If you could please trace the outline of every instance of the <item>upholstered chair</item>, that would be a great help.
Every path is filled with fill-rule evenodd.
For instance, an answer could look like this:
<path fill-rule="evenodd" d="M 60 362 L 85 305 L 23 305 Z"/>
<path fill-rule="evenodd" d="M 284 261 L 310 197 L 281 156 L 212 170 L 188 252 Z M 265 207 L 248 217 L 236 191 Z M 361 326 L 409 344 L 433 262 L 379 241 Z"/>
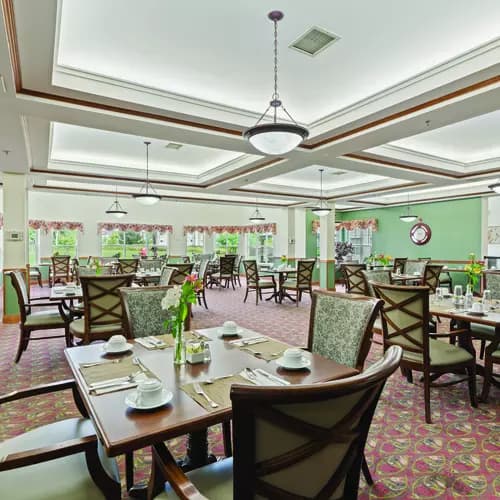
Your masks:
<path fill-rule="evenodd" d="M 484 369 L 484 381 L 483 388 L 481 396 L 481 401 L 487 402 L 489 394 L 490 387 L 492 382 L 494 382 L 496 386 L 500 386 L 500 374 L 494 373 L 493 368 L 493 364 L 500 364 L 500 342 L 498 339 L 494 339 L 489 345 L 486 349 L 485 362 Z"/>
<path fill-rule="evenodd" d="M 159 282 L 159 286 L 166 286 L 170 284 L 170 281 L 173 274 L 176 269 L 173 267 L 171 267 L 164 265 L 161 270 L 161 272 Z"/>
<path fill-rule="evenodd" d="M 420 274 L 418 275 L 423 275 L 424 269 L 428 261 L 426 260 L 422 260 L 418 259 L 420 260 L 407 260 L 404 267 L 404 274 L 410 275 L 414 275 L 416 273 Z"/>
<path fill-rule="evenodd" d="M 59 282 L 66 283 L 70 281 L 70 255 L 64 255 L 62 256 L 51 256 L 51 265 L 49 269 L 49 286 L 52 287 L 55 283 Z"/>
<path fill-rule="evenodd" d="M 228 289 L 230 282 L 234 290 L 235 288 L 233 278 L 234 272 L 234 268 L 237 255 L 227 255 L 225 256 L 221 256 L 219 260 L 219 269 L 217 273 L 211 273 L 210 286 L 214 284 L 220 288 L 224 287 Z"/>
<path fill-rule="evenodd" d="M 409 258 L 405 258 L 397 257 L 395 259 L 394 257 L 393 268 L 393 272 L 396 273 L 399 271 L 402 275 L 404 273 L 405 269 L 405 265 L 408 259 Z"/>
<path fill-rule="evenodd" d="M 20 334 L 17 353 L 16 352 L 15 363 L 18 363 L 23 353 L 27 348 L 30 340 L 44 340 L 64 337 L 68 347 L 72 345 L 69 332 L 68 324 L 62 308 L 62 302 L 48 302 L 49 297 L 30 298 L 28 292 L 24 276 L 21 271 L 12 271 L 5 274 L 11 277 L 10 278 L 17 295 L 18 303 L 20 314 Z M 32 332 L 40 330 L 52 330 L 55 329 L 64 329 L 64 335 L 41 337 L 37 336 L 31 339 Z"/>
<path fill-rule="evenodd" d="M 296 306 L 298 307 L 298 305 L 301 300 L 303 293 L 307 293 L 312 294 L 312 277 L 316 260 L 314 259 L 300 259 L 297 264 L 297 268 L 296 279 L 286 279 L 281 286 L 282 295 L 280 293 L 280 302 L 281 302 L 284 294 L 293 290 L 295 293 Z"/>
<path fill-rule="evenodd" d="M 424 268 L 422 282 L 422 286 L 428 286 L 431 294 L 435 293 L 436 289 L 439 285 L 439 280 L 441 271 L 443 267 L 442 265 L 438 265 L 432 264 L 427 263 Z"/>
<path fill-rule="evenodd" d="M 182 263 L 180 264 L 170 265 L 175 269 L 170 279 L 169 284 L 174 285 L 181 285 L 184 283 L 186 276 L 191 274 L 195 263 Z"/>
<path fill-rule="evenodd" d="M 117 273 L 119 274 L 123 274 L 138 273 L 139 261 L 138 257 L 133 259 L 118 259 L 118 264 Z"/>
<path fill-rule="evenodd" d="M 304 386 L 294 385 L 278 388 L 232 385 L 231 392 L 233 420 L 234 457 L 195 470 L 184 474 L 164 444 L 160 443 L 153 448 L 154 472 L 152 484 L 165 490 L 155 498 L 162 499 L 227 499 L 250 500 L 257 498 L 279 499 L 334 498 L 357 499 L 363 451 L 374 412 L 387 378 L 397 369 L 401 356 L 401 348 L 395 347 L 386 352 L 384 358 L 359 375 L 331 382 Z M 168 481 L 164 486 L 160 479 Z"/>
<path fill-rule="evenodd" d="M 375 297 L 375 293 L 372 284 L 374 282 L 380 283 L 391 284 L 392 283 L 391 270 L 362 270 L 361 273 L 363 275 L 365 286 L 369 296 Z"/>
<path fill-rule="evenodd" d="M 361 272 L 362 270 L 366 270 L 366 264 L 342 264 L 341 269 L 345 282 L 346 292 L 353 294 L 368 295 L 368 291 L 366 285 L 363 275 Z"/>
<path fill-rule="evenodd" d="M 32 279 L 36 281 L 40 287 L 43 287 L 42 276 L 41 269 L 37 266 L 32 266 L 29 264 L 26 265 L 29 278 L 29 282 L 31 286 L 31 284 Z"/>
<path fill-rule="evenodd" d="M 263 291 L 268 291 L 273 294 L 274 294 L 275 302 L 277 302 L 277 286 L 273 275 L 270 280 L 260 279 L 257 262 L 254 260 L 244 260 L 243 263 L 245 271 L 247 285 L 244 300 L 245 303 L 250 292 L 255 292 L 256 296 L 256 305 L 258 305 L 259 298 L 263 301 Z"/>
<path fill-rule="evenodd" d="M 197 291 L 197 296 L 198 304 L 201 305 L 203 300 L 204 308 L 208 309 L 206 298 L 206 290 L 208 281 L 209 269 L 209 259 L 202 259 L 199 268 L 198 273 L 198 277 L 202 282 L 202 286 L 201 290 Z"/>
<path fill-rule="evenodd" d="M 84 345 L 96 340 L 107 340 L 113 335 L 122 333 L 122 306 L 118 290 L 122 287 L 130 287 L 136 274 L 126 274 L 122 275 L 100 276 L 80 276 L 84 307 L 84 318 L 76 319 L 70 323 L 70 332 L 73 336 L 81 339 Z"/>
<path fill-rule="evenodd" d="M 87 418 L 75 417 L 53 422 L 28 431 L 0 443 L 0 498 L 7 500 L 66 499 L 98 499 L 117 500 L 121 498 L 121 491 L 119 471 L 115 460 L 107 457 L 100 445 L 91 421 Z M 22 400 L 25 405 L 27 398 L 69 389 L 73 391 L 75 398 L 79 398 L 75 383 L 72 379 L 13 392 L 0 397 L 0 408 L 4 410 L 6 406 Z M 85 413 L 81 400 L 77 399 L 79 409 Z"/>
<path fill-rule="evenodd" d="M 235 263 L 234 261 L 233 276 L 233 281 L 235 285 L 237 281 L 240 288 L 241 286 L 240 271 L 241 265 L 243 258 L 243 256 L 239 255 L 241 256 L 236 256 Z"/>
<path fill-rule="evenodd" d="M 410 375 L 412 370 L 423 372 L 425 415 L 426 423 L 431 423 L 430 394 L 431 387 L 437 387 L 467 381 L 469 386 L 469 393 L 471 405 L 477 408 L 476 391 L 476 362 L 468 329 L 457 330 L 447 333 L 433 334 L 429 332 L 429 288 L 422 286 L 406 286 L 384 285 L 380 283 L 373 283 L 373 288 L 377 297 L 384 301 L 382 312 L 382 324 L 385 349 L 397 344 L 404 349 L 401 364 L 402 371 L 409 371 Z M 438 340 L 439 337 L 448 338 L 456 335 L 464 335 L 464 343 L 468 344 L 470 351 L 460 347 Z M 451 373 L 463 374 L 465 371 L 466 375 L 441 384 L 431 382 L 442 374 Z"/>

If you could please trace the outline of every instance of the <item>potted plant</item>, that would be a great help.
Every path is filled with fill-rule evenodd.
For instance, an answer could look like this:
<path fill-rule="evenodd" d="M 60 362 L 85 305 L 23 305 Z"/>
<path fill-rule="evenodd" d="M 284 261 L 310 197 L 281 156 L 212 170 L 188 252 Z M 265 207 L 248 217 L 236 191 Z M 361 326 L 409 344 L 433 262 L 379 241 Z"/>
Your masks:
<path fill-rule="evenodd" d="M 477 261 L 474 253 L 469 253 L 469 263 L 464 266 L 464 270 L 466 274 L 467 278 L 467 285 L 471 285 L 470 286 L 473 291 L 479 281 L 481 274 L 484 269 L 484 265 Z"/>

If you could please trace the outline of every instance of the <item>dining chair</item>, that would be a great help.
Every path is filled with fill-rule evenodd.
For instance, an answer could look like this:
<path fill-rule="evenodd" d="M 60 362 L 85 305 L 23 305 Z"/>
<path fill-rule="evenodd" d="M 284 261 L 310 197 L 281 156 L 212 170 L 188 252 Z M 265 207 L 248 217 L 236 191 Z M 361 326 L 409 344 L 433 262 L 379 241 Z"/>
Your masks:
<path fill-rule="evenodd" d="M 299 259 L 297 265 L 296 279 L 286 279 L 281 286 L 282 295 L 280 293 L 280 304 L 282 301 L 283 295 L 292 290 L 295 292 L 296 307 L 302 299 L 302 294 L 306 292 L 312 295 L 312 277 L 316 260 L 314 259 Z"/>
<path fill-rule="evenodd" d="M 0 498 L 7 500 L 68 499 L 121 499 L 120 477 L 116 461 L 106 455 L 100 444 L 91 421 L 84 417 L 74 417 L 49 423 L 25 432 L 0 443 Z M 19 401 L 26 406 L 28 398 L 47 394 L 69 389 L 73 390 L 74 397 L 78 397 L 75 380 L 65 380 L 16 391 L 0 396 L 0 408 L 7 411 L 6 405 Z M 85 412 L 82 403 L 78 407 Z"/>
<path fill-rule="evenodd" d="M 493 364 L 500 364 L 500 353 L 499 340 L 495 338 L 486 349 L 485 353 L 484 372 L 484 381 L 481 396 L 481 402 L 487 402 L 488 400 L 490 387 L 492 382 L 497 386 L 500 386 L 500 374 L 493 371 Z"/>
<path fill-rule="evenodd" d="M 179 467 L 163 442 L 153 447 L 153 476 L 150 485 L 151 496 L 158 499 L 225 499 L 252 500 L 256 498 L 279 499 L 332 498 L 357 499 L 363 452 L 374 412 L 387 379 L 397 368 L 401 358 L 401 348 L 395 347 L 387 351 L 382 359 L 360 374 L 345 379 L 310 385 L 292 385 L 284 387 L 261 387 L 242 385 L 232 385 L 231 392 L 233 423 L 234 457 L 208 465 L 185 474 Z M 154 497 L 155 489 L 164 489 L 158 496 Z"/>
<path fill-rule="evenodd" d="M 275 302 L 277 302 L 277 285 L 274 276 L 271 276 L 272 280 L 261 279 L 259 275 L 258 266 L 257 262 L 254 260 L 243 260 L 243 262 L 246 278 L 246 291 L 244 299 L 244 303 L 246 302 L 249 292 L 255 292 L 256 296 L 256 305 L 258 305 L 259 298 L 263 301 L 263 290 L 268 290 L 274 294 Z"/>
<path fill-rule="evenodd" d="M 375 298 L 352 294 L 323 291 L 314 291 L 312 295 L 312 302 L 309 325 L 308 345 L 307 350 L 333 360 L 341 364 L 363 371 L 364 363 L 370 349 L 372 330 L 374 323 L 380 312 L 383 302 Z M 374 484 L 366 461 L 363 456 L 362 466 L 364 475 L 368 484 Z"/>
<path fill-rule="evenodd" d="M 422 276 L 426 263 L 427 265 L 427 260 L 419 259 L 411 259 L 413 260 L 408 259 L 405 264 L 404 269 L 404 274 L 411 275 L 415 275 L 413 274 L 417 273 Z"/>
<path fill-rule="evenodd" d="M 234 261 L 233 278 L 233 282 L 235 285 L 237 280 L 239 286 L 241 287 L 240 271 L 241 265 L 243 258 L 243 256 L 239 255 L 241 256 L 236 256 L 235 263 Z"/>
<path fill-rule="evenodd" d="M 366 264 L 342 264 L 340 268 L 345 280 L 346 293 L 365 295 L 369 295 L 368 294 L 364 278 L 361 272 L 362 270 L 366 270 Z"/>
<path fill-rule="evenodd" d="M 70 255 L 61 255 L 59 256 L 51 256 L 51 265 L 49 269 L 49 287 L 52 287 L 55 283 L 59 282 L 66 283 L 70 281 Z"/>
<path fill-rule="evenodd" d="M 236 257 L 236 255 L 227 255 L 225 256 L 221 256 L 219 260 L 219 269 L 217 273 L 211 273 L 210 286 L 214 284 L 220 288 L 229 288 L 230 282 L 234 291 L 235 289 L 233 278 L 234 268 Z"/>
<path fill-rule="evenodd" d="M 17 352 L 15 359 L 15 363 L 19 362 L 22 355 L 31 340 L 44 340 L 65 337 L 66 347 L 70 347 L 72 344 L 67 321 L 63 313 L 62 302 L 48 302 L 49 296 L 46 296 L 30 299 L 28 292 L 24 275 L 20 270 L 7 272 L 6 275 L 10 276 L 11 282 L 17 296 L 20 315 L 20 334 Z M 31 338 L 32 331 L 60 329 L 64 329 L 64 335 L 54 335 Z M 43 310 L 33 311 L 33 308 L 46 308 Z"/>
<path fill-rule="evenodd" d="M 181 285 L 184 283 L 186 276 L 191 274 L 195 263 L 182 263 L 180 264 L 171 265 L 174 270 L 170 280 L 169 284 L 174 285 Z"/>
<path fill-rule="evenodd" d="M 159 282 L 159 286 L 165 286 L 170 284 L 170 281 L 173 274 L 176 269 L 174 267 L 170 267 L 166 265 L 163 265 L 160 276 Z"/>
<path fill-rule="evenodd" d="M 403 274 L 405 270 L 405 265 L 408 259 L 408 258 L 395 257 L 393 263 L 393 272 L 396 273 L 399 271 L 400 274 Z"/>
<path fill-rule="evenodd" d="M 93 341 L 98 340 L 107 340 L 113 335 L 122 333 L 122 306 L 118 289 L 124 287 L 130 287 L 136 274 L 124 274 L 122 275 L 100 276 L 80 276 L 84 307 L 84 317 L 72 321 L 69 326 L 70 333 L 75 337 L 80 338 L 82 344 L 88 344 Z"/>
<path fill-rule="evenodd" d="M 140 259 L 136 258 L 132 259 L 118 259 L 118 263 L 117 272 L 119 274 L 124 274 L 137 273 L 138 271 L 139 263 Z"/>
<path fill-rule="evenodd" d="M 376 297 L 372 284 L 372 282 L 375 282 L 388 284 L 392 284 L 392 275 L 390 270 L 361 270 L 362 275 L 365 283 L 366 290 L 368 291 L 368 295 L 372 297 Z"/>
<path fill-rule="evenodd" d="M 423 372 L 425 419 L 426 423 L 431 424 L 430 391 L 431 387 L 447 386 L 467 380 L 468 384 L 471 406 L 477 407 L 476 391 L 476 362 L 468 329 L 459 329 L 444 333 L 435 334 L 429 332 L 430 313 L 429 308 L 429 287 L 423 286 L 402 286 L 373 283 L 373 288 L 378 298 L 384 301 L 382 312 L 382 321 L 384 344 L 384 350 L 396 344 L 403 348 L 403 355 L 400 366 L 403 370 Z M 464 348 L 438 340 L 438 338 L 448 338 L 452 336 L 463 335 L 465 340 L 470 346 L 470 352 Z M 467 375 L 442 383 L 435 383 L 430 379 L 447 373 L 453 373 L 462 374 L 465 369 Z"/>
<path fill-rule="evenodd" d="M 28 263 L 26 267 L 27 268 L 27 272 L 29 279 L 30 286 L 32 280 L 35 280 L 42 289 L 43 286 L 41 269 L 37 266 L 32 266 Z"/>
<path fill-rule="evenodd" d="M 430 290 L 428 292 L 435 295 L 436 289 L 439 285 L 439 280 L 441 272 L 443 266 L 439 265 L 426 263 L 424 268 L 422 282 L 422 286 L 428 286 Z"/>
<path fill-rule="evenodd" d="M 143 270 L 148 271 L 153 271 L 157 269 L 161 269 L 162 265 L 163 265 L 163 261 L 159 259 L 144 259 L 140 261 L 140 266 Z"/>
<path fill-rule="evenodd" d="M 206 259 L 201 260 L 198 272 L 198 277 L 202 283 L 202 288 L 197 291 L 197 297 L 198 305 L 201 305 L 202 301 L 205 308 L 208 309 L 206 298 L 206 290 L 208 281 L 209 273 L 209 261 L 210 260 Z"/>

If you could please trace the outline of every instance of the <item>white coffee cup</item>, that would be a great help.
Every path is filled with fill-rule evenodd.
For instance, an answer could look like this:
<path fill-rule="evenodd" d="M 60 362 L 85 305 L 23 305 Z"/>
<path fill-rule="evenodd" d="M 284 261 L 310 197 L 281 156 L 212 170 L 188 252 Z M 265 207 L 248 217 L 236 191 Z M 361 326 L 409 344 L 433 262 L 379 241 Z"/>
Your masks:
<path fill-rule="evenodd" d="M 238 328 L 237 324 L 233 321 L 225 321 L 222 328 L 222 333 L 225 335 L 233 335 L 237 333 L 238 329 Z"/>
<path fill-rule="evenodd" d="M 474 302 L 472 305 L 472 311 L 477 313 L 481 313 L 484 311 L 484 307 L 482 303 L 480 302 Z"/>
<path fill-rule="evenodd" d="M 157 379 L 153 378 L 148 378 L 138 383 L 137 391 L 137 396 L 136 401 L 138 405 L 147 406 L 158 404 L 161 400 L 163 385 L 161 381 Z"/>
<path fill-rule="evenodd" d="M 283 358 L 285 366 L 294 367 L 298 367 L 302 365 L 303 353 L 302 349 L 296 348 L 290 348 L 285 350 L 283 354 Z"/>
<path fill-rule="evenodd" d="M 109 352 L 115 351 L 119 351 L 125 348 L 127 343 L 127 342 L 126 338 L 122 335 L 113 335 L 108 341 L 106 348 Z"/>

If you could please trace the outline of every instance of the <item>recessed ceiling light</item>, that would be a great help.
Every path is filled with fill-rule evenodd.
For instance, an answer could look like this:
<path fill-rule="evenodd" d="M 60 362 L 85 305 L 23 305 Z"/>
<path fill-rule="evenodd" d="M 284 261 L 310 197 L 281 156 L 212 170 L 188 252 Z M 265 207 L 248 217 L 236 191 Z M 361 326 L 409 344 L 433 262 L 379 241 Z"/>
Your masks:
<path fill-rule="evenodd" d="M 347 172 L 343 171 L 332 171 L 334 172 L 330 172 L 330 175 L 334 176 L 338 176 L 347 174 Z"/>
<path fill-rule="evenodd" d="M 313 57 L 340 39 L 340 37 L 321 28 L 313 26 L 291 44 L 289 47 L 300 52 Z"/>
<path fill-rule="evenodd" d="M 176 143 L 172 142 L 170 142 L 166 144 L 165 148 L 167 149 L 178 150 L 183 147 L 183 144 Z"/>

